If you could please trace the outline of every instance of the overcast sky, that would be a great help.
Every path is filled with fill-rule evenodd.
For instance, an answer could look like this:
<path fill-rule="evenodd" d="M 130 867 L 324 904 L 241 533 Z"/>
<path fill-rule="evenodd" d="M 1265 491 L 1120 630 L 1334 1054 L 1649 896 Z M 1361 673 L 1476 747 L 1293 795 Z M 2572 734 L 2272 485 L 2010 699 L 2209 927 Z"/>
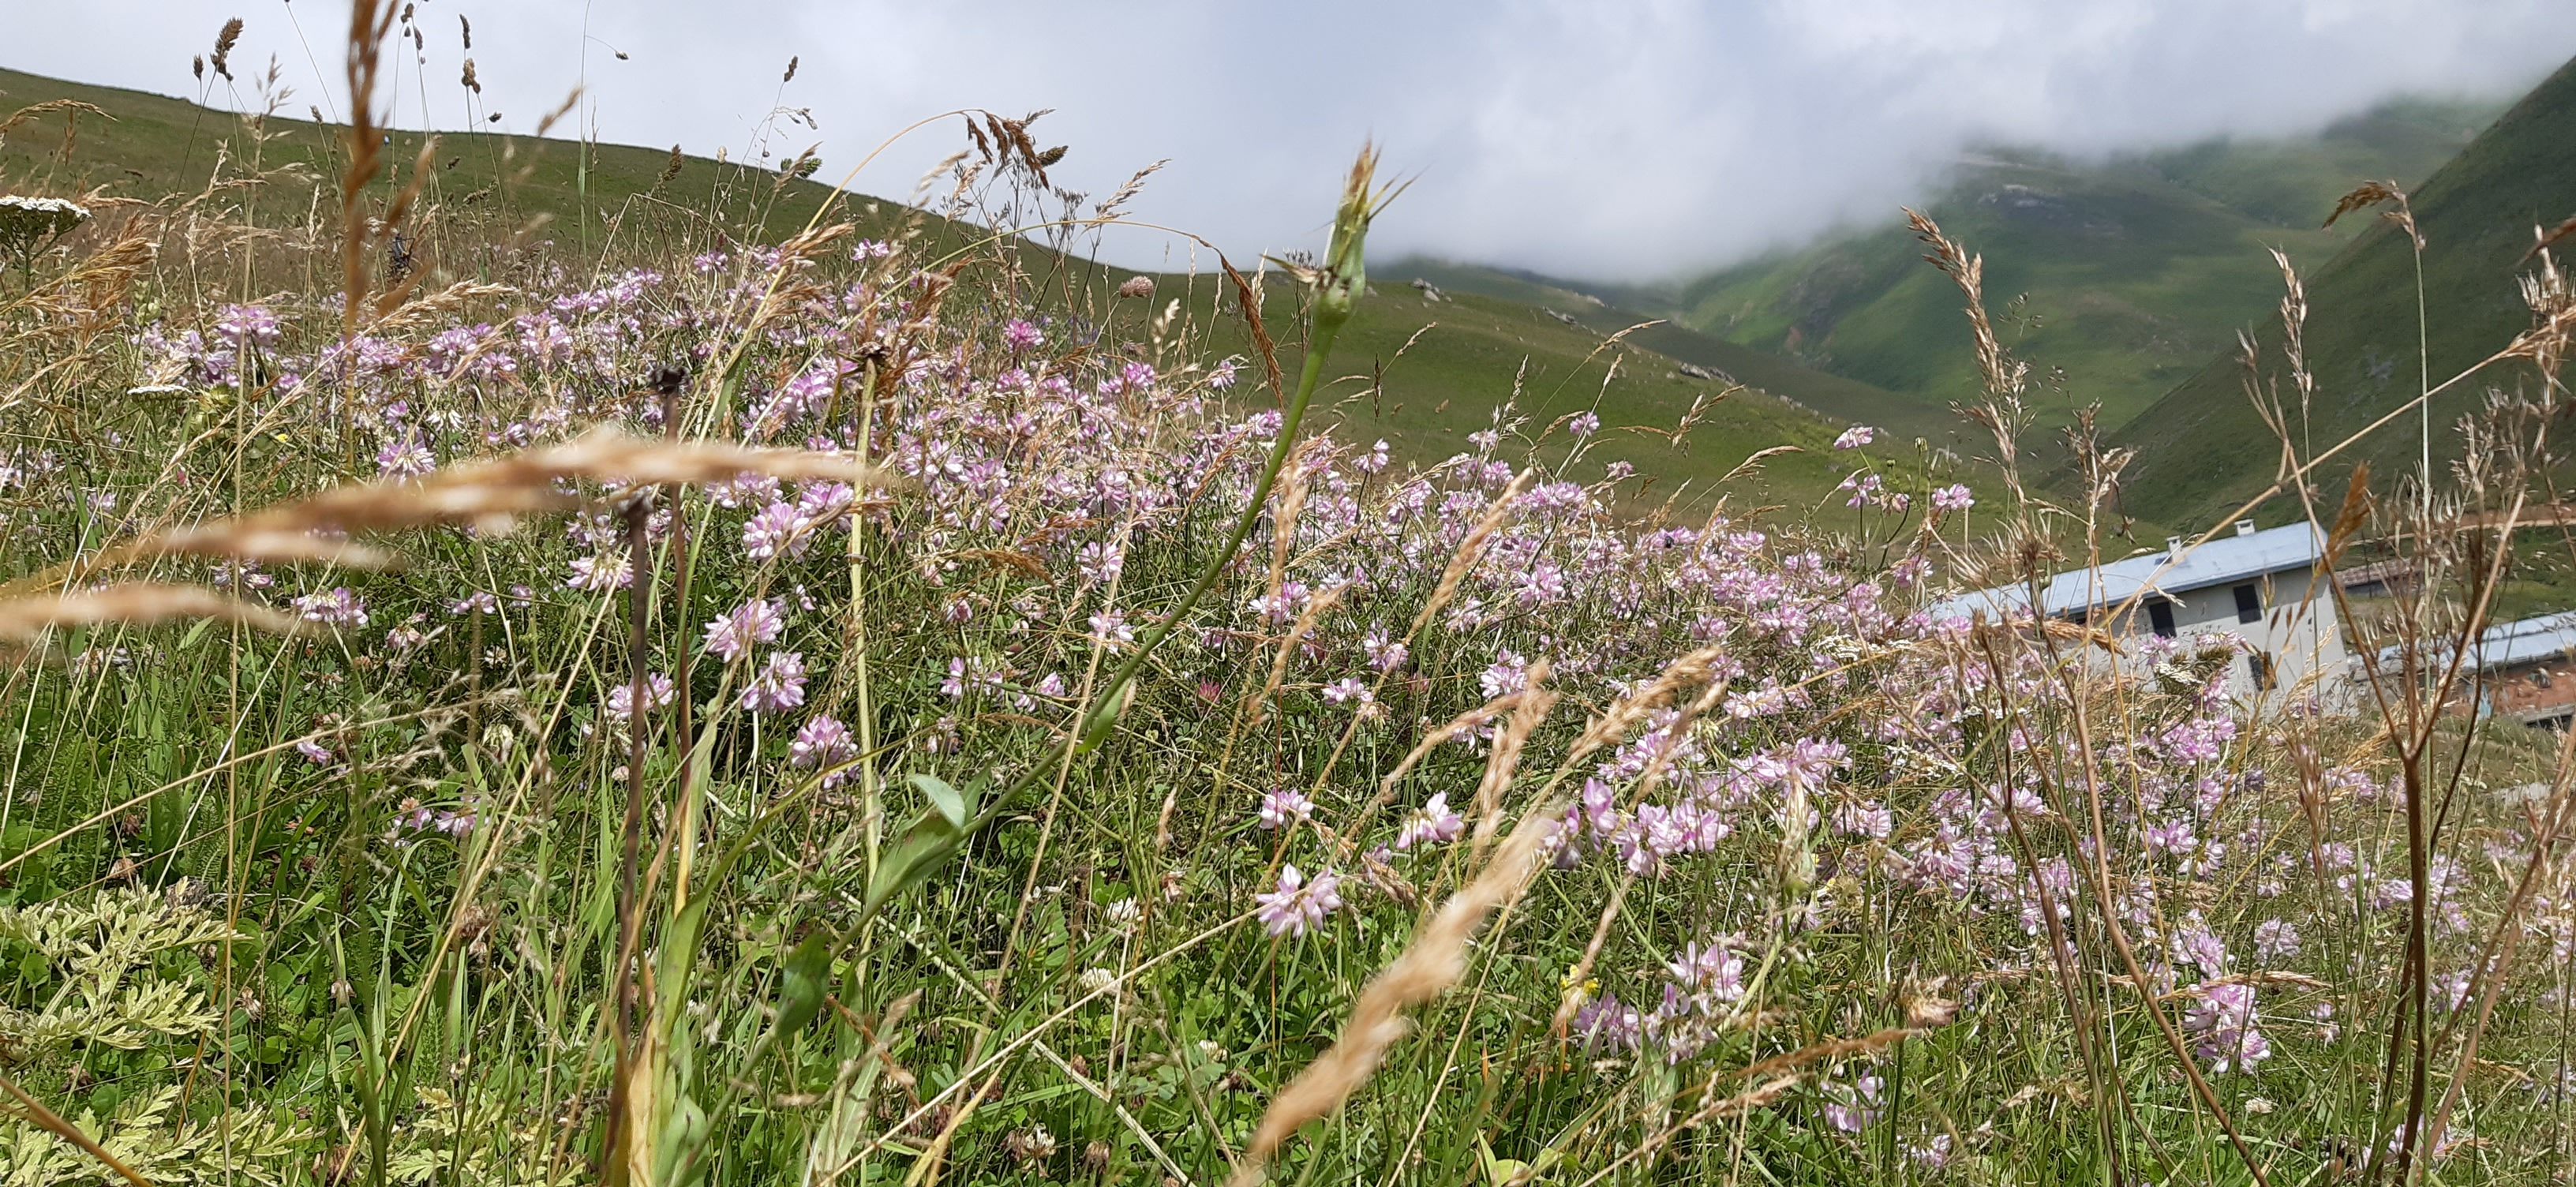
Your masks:
<path fill-rule="evenodd" d="M 2402 92 L 2509 96 L 2576 53 L 2567 0 L 1313 0 L 1250 3 L 1032 0 L 420 0 L 426 64 L 405 53 L 396 94 L 402 124 L 466 122 L 458 15 L 471 19 L 484 109 L 523 132 L 587 75 L 587 111 L 602 139 L 744 156 L 776 104 L 810 110 L 820 130 L 783 129 L 769 143 L 784 158 L 816 141 L 832 179 L 910 122 L 951 108 L 1058 109 L 1038 126 L 1041 143 L 1071 145 L 1057 182 L 1103 195 L 1140 166 L 1170 158 L 1133 213 L 1201 233 L 1237 256 L 1315 244 L 1351 151 L 1371 135 L 1417 184 L 1380 226 L 1381 254 L 1413 250 L 1597 279 L 1660 279 L 1894 212 L 1970 144 L 2001 141 L 2091 154 L 2235 135 L 2298 133 Z M 247 19 L 228 105 L 256 105 L 248 81 L 274 57 L 296 94 L 287 110 L 344 107 L 338 75 L 347 8 L 330 0 L 13 0 L 0 66 L 176 94 L 194 94 L 189 65 L 229 15 Z M 897 196 L 964 139 L 952 119 L 910 134 L 858 179 L 857 189 Z M 1138 232 L 1109 245 L 1125 263 L 1147 264 L 1187 246 Z M 789 56 L 802 57 L 795 80 L 779 86 Z"/>

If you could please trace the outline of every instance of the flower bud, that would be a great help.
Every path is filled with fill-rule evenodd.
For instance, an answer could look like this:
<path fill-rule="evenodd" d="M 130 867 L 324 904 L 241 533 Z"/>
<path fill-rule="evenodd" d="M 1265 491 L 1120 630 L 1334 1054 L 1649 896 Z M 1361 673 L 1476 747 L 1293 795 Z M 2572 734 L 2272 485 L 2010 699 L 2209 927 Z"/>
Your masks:
<path fill-rule="evenodd" d="M 1318 281 L 1315 315 L 1319 328 L 1336 329 L 1350 317 L 1359 295 L 1365 291 L 1364 241 L 1372 218 L 1383 202 L 1373 183 L 1378 156 L 1373 145 L 1365 146 L 1353 166 L 1334 225 L 1324 267 Z"/>

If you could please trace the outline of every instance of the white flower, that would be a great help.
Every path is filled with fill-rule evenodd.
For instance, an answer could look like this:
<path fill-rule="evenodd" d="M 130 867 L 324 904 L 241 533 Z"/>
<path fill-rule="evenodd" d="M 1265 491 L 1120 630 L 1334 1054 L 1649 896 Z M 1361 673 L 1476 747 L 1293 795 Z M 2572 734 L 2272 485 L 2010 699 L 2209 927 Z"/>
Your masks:
<path fill-rule="evenodd" d="M 11 230 L 34 229 L 29 233 L 62 233 L 91 218 L 91 212 L 85 207 L 65 199 L 7 195 L 0 197 L 0 226 Z"/>
<path fill-rule="evenodd" d="M 0 253 L 18 256 L 31 264 L 35 252 L 41 245 L 74 229 L 90 218 L 90 211 L 81 205 L 63 199 L 0 195 Z"/>

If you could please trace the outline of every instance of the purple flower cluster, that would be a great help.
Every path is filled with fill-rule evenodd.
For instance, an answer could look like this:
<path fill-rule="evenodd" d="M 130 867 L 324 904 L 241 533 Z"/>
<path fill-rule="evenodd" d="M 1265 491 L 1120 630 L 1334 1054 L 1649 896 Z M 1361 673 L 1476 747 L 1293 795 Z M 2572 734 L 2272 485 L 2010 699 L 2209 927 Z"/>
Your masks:
<path fill-rule="evenodd" d="M 1320 871 L 1309 881 L 1294 864 L 1281 869 L 1275 890 L 1256 895 L 1256 917 L 1273 936 L 1301 936 L 1322 924 L 1323 920 L 1345 905 L 1339 890 L 1341 878 L 1331 870 Z"/>
<path fill-rule="evenodd" d="M 2185 1017 L 2186 1028 L 2196 1036 L 2195 1052 L 2219 1074 L 2234 1070 L 2249 1071 L 2271 1055 L 2270 1043 L 2258 1025 L 2256 991 L 2252 985 L 2236 982 L 2205 983 L 2194 991 L 2197 999 Z"/>
<path fill-rule="evenodd" d="M 797 769 L 822 771 L 825 787 L 838 786 L 850 773 L 846 765 L 858 756 L 858 744 L 848 727 L 829 714 L 815 714 L 799 729 L 790 746 L 789 764 Z"/>

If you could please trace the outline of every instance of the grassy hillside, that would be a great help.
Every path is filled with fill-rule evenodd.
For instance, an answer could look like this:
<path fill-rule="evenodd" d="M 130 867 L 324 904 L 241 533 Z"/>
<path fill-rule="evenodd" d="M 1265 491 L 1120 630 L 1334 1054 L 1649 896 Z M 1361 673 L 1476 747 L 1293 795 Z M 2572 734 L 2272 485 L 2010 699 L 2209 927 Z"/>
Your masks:
<path fill-rule="evenodd" d="M 1368 361 L 1367 372 L 1338 386 L 1335 413 L 1364 444 L 1381 436 L 1406 455 L 1432 461 L 1471 447 L 1467 435 L 1492 426 L 1496 408 L 1519 391 L 1518 410 L 1534 438 L 1554 419 L 1593 407 L 1606 425 L 1573 477 L 1597 478 L 1606 463 L 1625 460 L 1645 476 L 1648 502 L 1681 491 L 1695 504 L 1752 452 L 1780 445 L 1802 446 L 1736 483 L 1739 504 L 1748 498 L 1803 507 L 1817 503 L 1844 474 L 1821 450 L 1848 419 L 1866 419 L 1874 395 L 1847 381 L 1672 330 L 1601 352 L 1607 320 L 1569 327 L 1523 301 L 1470 294 L 1435 305 L 1399 282 L 1380 284 L 1346 335 L 1343 358 Z M 445 134 L 439 142 L 415 233 L 420 257 L 445 276 L 488 277 L 492 242 L 531 234 L 614 254 L 622 237 L 648 243 L 728 235 L 775 240 L 802 226 L 829 194 L 828 186 L 760 169 L 650 149 L 487 134 Z M 66 97 L 104 109 L 110 118 L 76 113 L 69 138 L 61 114 L 39 116 L 0 142 L 0 188 L 68 197 L 95 190 L 167 204 L 206 192 L 215 179 L 266 178 L 260 185 L 219 188 L 221 199 L 246 203 L 250 222 L 335 233 L 334 196 L 316 190 L 343 168 L 337 130 L 280 113 L 256 137 L 239 117 L 175 99 L 0 70 L 0 111 Z M 1129 272 L 1027 252 L 1063 302 L 1095 314 Z M 1679 445 L 1647 428 L 1669 433 L 1703 396 L 1715 397 L 1723 384 L 1683 377 L 1658 348 L 1698 360 L 1788 398 L 1745 392 L 1711 405 Z M 1160 277 L 1158 301 L 1185 297 L 1187 308 L 1213 316 L 1229 298 L 1221 277 Z M 396 133 L 385 157 L 406 171 L 419 152 L 420 137 Z M 1541 456 L 1562 460 L 1572 443 L 1560 431 Z M 391 175 L 373 187 L 378 209 L 399 189 Z M 881 230 L 897 212 L 873 206 L 869 231 Z M 931 234 L 958 232 L 931 219 Z"/>
<path fill-rule="evenodd" d="M 2425 237 L 2424 291 L 2431 374 L 2436 383 L 2500 347 L 2530 320 L 2516 288 L 2517 263 L 2532 242 L 2533 228 L 2576 216 L 2576 63 L 2540 85 L 2414 193 L 2414 208 Z M 2344 437 L 2416 393 L 2419 375 L 2414 258 L 2402 230 L 2367 213 L 2347 220 L 2360 233 L 2354 243 L 2306 277 L 2311 313 L 2305 337 L 2321 391 L 2308 431 L 2320 445 Z M 2131 478 L 2131 502 L 2144 512 L 2187 523 L 2222 512 L 2260 490 L 2273 472 L 2278 450 L 2243 396 L 2244 375 L 2233 350 L 2216 350 L 2189 377 L 2128 427 L 2122 437 L 2143 454 Z M 2448 428 L 2491 387 L 2513 388 L 2531 380 L 2528 370 L 2501 369 L 2435 402 L 2436 456 L 2456 455 Z M 2357 452 L 2383 474 L 2416 469 L 2420 439 L 2412 417 L 2379 433 Z M 2260 333 L 2269 378 L 2278 376 L 2280 328 L 2276 317 Z"/>
<path fill-rule="evenodd" d="M 1604 301 L 1599 295 L 1563 287 L 1548 279 L 1502 269 L 1416 258 L 1399 263 L 1387 271 L 1400 280 L 1424 279 L 1448 295 L 1475 294 L 1511 302 L 1544 317 L 1550 311 L 1568 316 L 1597 331 L 1608 334 L 1655 321 L 1624 339 L 1674 359 L 1697 365 L 1750 386 L 1787 397 L 1834 420 L 1878 425 L 1906 437 L 1920 437 L 1938 444 L 1953 444 L 1965 428 L 1951 412 L 1913 397 L 1803 365 L 1779 353 L 1751 347 L 1691 328 L 1667 317 Z"/>
<path fill-rule="evenodd" d="M 1591 480 L 1611 461 L 1627 462 L 1648 478 L 1652 500 L 1680 492 L 1692 506 L 1711 493 L 1711 485 L 1758 450 L 1789 444 L 1802 452 L 1774 457 L 1730 486 L 1741 505 L 1746 496 L 1808 510 L 1849 470 L 1828 449 L 1843 423 L 1761 392 L 1740 392 L 1717 401 L 1725 385 L 1680 375 L 1669 356 L 1624 345 L 1593 353 L 1617 327 L 1568 326 L 1527 305 L 1461 292 L 1430 303 L 1408 286 L 1379 282 L 1375 299 L 1363 303 L 1345 335 L 1339 356 L 1355 367 L 1337 388 L 1334 411 L 1361 442 L 1381 436 L 1411 456 L 1429 461 L 1476 449 L 1468 435 L 1492 427 L 1497 404 L 1519 387 L 1515 408 L 1525 439 L 1536 440 L 1557 420 L 1590 408 L 1605 426 L 1571 476 Z M 1566 456 L 1574 442 L 1558 427 L 1540 451 L 1551 463 Z M 1677 444 L 1667 437 L 1703 398 L 1713 400 Z"/>
<path fill-rule="evenodd" d="M 2091 164 L 2026 152 L 1991 153 L 1961 167 L 1955 185 L 1927 208 L 1949 233 L 1987 257 L 1987 290 L 2012 344 L 2043 370 L 2053 388 L 2035 402 L 2044 424 L 2062 423 L 2081 405 L 2099 400 L 2109 425 L 2124 423 L 2185 378 L 2277 300 L 2278 280 L 2265 248 L 2280 246 L 2305 265 L 2320 262 L 2357 232 L 2316 226 L 2337 196 L 2365 177 L 2420 181 L 2463 145 L 2493 111 L 2481 105 L 2419 101 L 2391 105 L 2301 141 L 2219 142 Z M 1662 290 L 1603 293 L 1613 300 L 1664 310 L 1698 330 L 1896 392 L 1936 409 L 1977 392 L 1969 337 L 1950 283 L 1920 263 L 1920 246 L 1894 220 Z"/>
<path fill-rule="evenodd" d="M 0 177 L 14 188 L 70 196 L 92 190 L 155 201 L 199 194 L 220 180 L 226 201 L 245 203 L 261 226 L 302 223 L 309 217 L 336 218 L 336 209 L 313 203 L 313 181 L 338 179 L 346 158 L 340 129 L 300 117 L 314 112 L 296 100 L 254 129 L 240 117 L 180 99 L 0 69 L 0 113 L 61 99 L 90 104 L 108 115 L 72 112 L 69 136 L 61 112 L 39 116 L 0 139 Z M 620 214 L 641 204 L 682 210 L 724 208 L 774 229 L 803 224 L 828 192 L 828 187 L 794 180 L 780 187 L 777 172 L 689 157 L 665 180 L 673 160 L 670 151 L 602 144 L 585 147 L 575 142 L 490 133 L 443 133 L 420 199 L 444 211 L 452 225 L 508 221 L 552 235 L 603 243 Z M 422 142 L 419 134 L 394 132 L 382 155 L 390 168 L 370 191 L 378 201 L 388 200 L 408 182 Z"/>

